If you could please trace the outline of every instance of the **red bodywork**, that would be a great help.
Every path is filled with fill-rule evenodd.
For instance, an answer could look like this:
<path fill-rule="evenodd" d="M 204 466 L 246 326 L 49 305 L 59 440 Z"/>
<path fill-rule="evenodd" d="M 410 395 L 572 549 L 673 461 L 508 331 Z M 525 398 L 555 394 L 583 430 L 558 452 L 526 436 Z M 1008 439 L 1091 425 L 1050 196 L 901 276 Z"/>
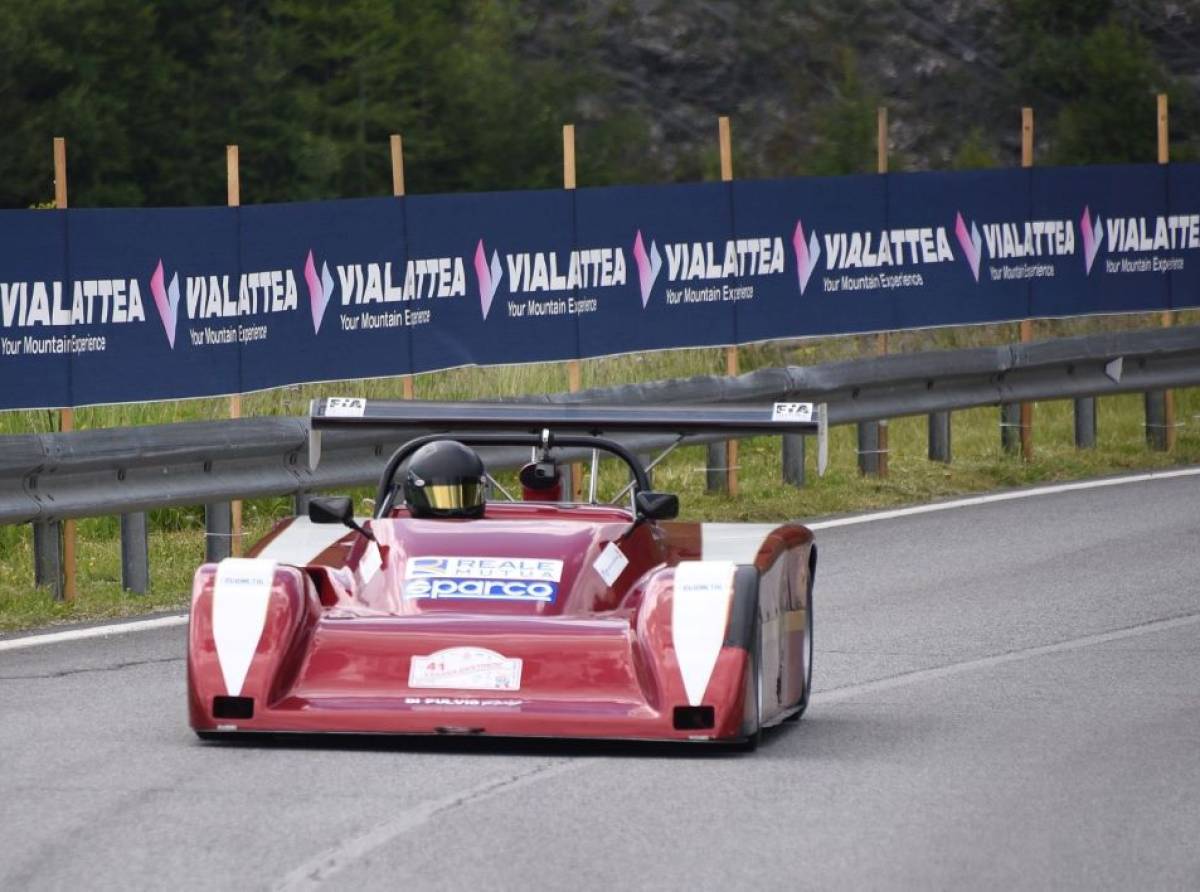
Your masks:
<path fill-rule="evenodd" d="M 240 691 L 227 691 L 214 629 L 214 583 L 220 564 L 202 565 L 195 578 L 189 635 L 189 706 L 191 726 L 199 732 L 258 731 L 287 732 L 468 733 L 514 736 L 736 741 L 796 713 L 806 704 L 811 650 L 811 586 L 816 554 L 809 529 L 795 524 L 780 526 L 759 541 L 734 573 L 734 591 L 713 595 L 725 630 L 699 703 L 689 700 L 676 650 L 682 631 L 673 628 L 675 577 L 679 564 L 706 558 L 702 524 L 644 522 L 619 545 L 629 563 L 609 586 L 594 566 L 603 549 L 630 529 L 631 513 L 612 506 L 490 503 L 482 520 L 412 519 L 402 510 L 369 522 L 379 548 L 351 530 L 297 564 L 277 557 L 260 634 L 245 653 L 249 662 Z M 552 602 L 404 598 L 408 560 L 431 554 L 562 560 L 558 593 Z M 521 662 L 519 690 L 495 690 L 409 687 L 414 660 L 446 649 L 479 647 Z M 268 556 L 293 524 L 309 524 L 306 520 L 284 521 L 250 552 Z"/>

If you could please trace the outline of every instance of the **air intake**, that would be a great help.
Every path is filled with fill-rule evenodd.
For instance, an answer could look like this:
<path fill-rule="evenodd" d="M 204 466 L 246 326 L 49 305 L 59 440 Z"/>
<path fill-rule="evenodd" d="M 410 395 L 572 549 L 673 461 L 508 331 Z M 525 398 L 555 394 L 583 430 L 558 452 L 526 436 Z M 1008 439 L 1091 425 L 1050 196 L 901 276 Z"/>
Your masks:
<path fill-rule="evenodd" d="M 254 699 L 250 697 L 230 696 L 216 696 L 213 700 L 213 705 L 212 709 L 214 718 L 223 719 L 252 719 L 254 712 Z"/>
<path fill-rule="evenodd" d="M 715 723 L 715 710 L 713 706 L 678 706 L 674 708 L 673 725 L 676 730 L 700 730 L 713 728 Z"/>

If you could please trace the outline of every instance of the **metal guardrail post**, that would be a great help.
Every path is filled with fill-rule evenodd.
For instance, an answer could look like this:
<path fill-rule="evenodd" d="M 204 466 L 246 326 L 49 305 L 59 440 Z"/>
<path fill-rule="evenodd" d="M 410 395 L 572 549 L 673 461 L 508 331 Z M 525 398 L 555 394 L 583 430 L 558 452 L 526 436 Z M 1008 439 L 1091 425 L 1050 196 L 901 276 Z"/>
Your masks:
<path fill-rule="evenodd" d="M 707 449 L 706 472 L 706 488 L 708 493 L 724 493 L 728 491 L 727 482 L 727 455 L 726 442 L 717 442 L 708 444 Z"/>
<path fill-rule="evenodd" d="M 144 512 L 121 514 L 120 524 L 121 540 L 121 572 L 122 588 L 137 594 L 148 594 L 150 583 L 149 570 L 147 518 Z"/>
<path fill-rule="evenodd" d="M 564 499 L 570 499 L 574 498 L 574 493 L 583 485 L 582 466 L 577 463 L 573 463 L 560 466 L 560 476 L 562 483 Z M 575 472 L 579 470 L 578 476 Z"/>
<path fill-rule="evenodd" d="M 383 448 L 408 436 L 398 431 L 391 440 L 372 431 L 330 431 L 319 463 L 297 461 L 309 440 L 304 418 L 266 417 L 236 421 L 189 422 L 114 430 L 4 436 L 0 459 L 0 523 L 47 523 L 67 517 L 107 516 L 240 498 L 275 497 L 367 485 L 376 481 L 385 457 Z M 827 407 L 834 425 L 1013 403 L 1082 398 L 1200 386 L 1200 326 L 1049 340 L 1038 343 L 851 360 L 814 367 L 763 369 L 733 378 L 712 376 L 527 398 L 529 402 L 611 405 L 743 403 L 805 398 Z M 670 434 L 637 433 L 625 438 L 635 454 L 665 448 L 677 438 Z M 228 554 L 228 526 L 215 517 L 209 508 L 209 556 Z M 499 450 L 496 467 L 516 467 L 528 460 L 528 450 Z M 48 584 L 58 578 L 49 567 L 58 555 L 42 544 L 40 581 Z M 1004 438 L 1016 446 L 1020 422 L 1010 415 Z M 715 447 L 716 484 L 724 476 L 723 449 Z M 50 526 L 38 529 L 38 539 L 62 533 Z M 575 451 L 566 460 L 580 462 L 582 451 Z"/>
<path fill-rule="evenodd" d="M 216 562 L 230 556 L 232 547 L 232 511 L 230 501 L 205 504 L 205 522 L 206 526 L 205 557 L 206 562 Z"/>
<path fill-rule="evenodd" d="M 293 511 L 295 516 L 304 517 L 308 516 L 308 506 L 313 497 L 313 493 L 306 491 L 298 491 L 293 496 Z"/>
<path fill-rule="evenodd" d="M 654 459 L 654 455 L 647 453 L 640 453 L 637 456 L 643 467 L 647 468 L 646 473 L 647 477 L 650 482 L 651 487 L 653 487 L 653 482 L 654 470 L 648 467 L 650 463 Z"/>
<path fill-rule="evenodd" d="M 860 472 L 865 475 L 879 475 L 880 469 L 881 444 L 880 439 L 880 424 L 876 422 L 861 422 L 857 425 L 858 435 L 858 464 Z"/>
<path fill-rule="evenodd" d="M 1075 446 L 1079 449 L 1094 449 L 1096 445 L 1097 414 L 1095 397 L 1085 397 L 1074 399 L 1074 426 Z"/>
<path fill-rule="evenodd" d="M 1002 404 L 1000 408 L 1000 423 L 1001 445 L 1004 452 L 1009 453 L 1020 452 L 1020 429 L 1021 423 L 1020 404 Z"/>
<path fill-rule="evenodd" d="M 782 474 L 784 482 L 797 487 L 803 487 L 805 483 L 805 437 L 801 434 L 787 434 L 782 436 Z"/>
<path fill-rule="evenodd" d="M 573 487 L 573 474 L 576 467 L 580 468 L 579 486 L 583 489 L 584 474 L 581 463 L 559 464 L 558 482 L 561 488 L 562 498 L 568 501 L 572 499 L 575 491 Z M 585 491 L 580 498 L 585 499 L 589 496 L 589 492 Z M 590 488 L 590 474 L 587 481 Z M 629 479 L 633 479 L 631 474 Z"/>
<path fill-rule="evenodd" d="M 951 462 L 952 454 L 951 425 L 951 413 L 947 411 L 929 413 L 928 418 L 928 456 L 930 461 L 939 461 L 947 464 Z"/>
<path fill-rule="evenodd" d="M 34 564 L 35 586 L 52 588 L 54 601 L 64 601 L 64 580 L 63 573 L 61 523 L 60 522 L 33 523 L 34 549 Z"/>
<path fill-rule="evenodd" d="M 1147 403 L 1147 424 L 1149 428 L 1150 404 L 1151 397 L 1161 401 L 1161 436 L 1154 437 L 1151 447 L 1159 451 L 1173 451 L 1176 440 L 1175 421 L 1176 417 L 1174 393 L 1169 390 L 1160 392 L 1147 392 L 1145 396 Z M 1158 93 L 1156 115 L 1157 121 L 1157 162 L 1162 166 L 1170 163 L 1169 116 L 1169 102 L 1167 93 Z M 1161 314 L 1160 321 L 1163 328 L 1172 328 L 1175 322 L 1175 314 L 1173 310 L 1166 310 Z"/>
<path fill-rule="evenodd" d="M 1149 391 L 1144 394 L 1146 440 L 1150 449 L 1157 451 L 1168 451 L 1168 428 L 1166 395 L 1164 391 Z"/>
<path fill-rule="evenodd" d="M 886 106 L 877 107 L 876 136 L 877 162 L 876 173 L 883 175 L 888 173 L 889 160 L 888 154 L 889 142 L 888 112 Z M 889 471 L 889 432 L 887 419 L 883 419 L 878 422 L 876 434 L 877 445 L 876 462 L 876 473 L 881 477 L 887 478 Z M 889 352 L 889 334 L 885 330 L 876 336 L 876 354 L 885 357 Z"/>

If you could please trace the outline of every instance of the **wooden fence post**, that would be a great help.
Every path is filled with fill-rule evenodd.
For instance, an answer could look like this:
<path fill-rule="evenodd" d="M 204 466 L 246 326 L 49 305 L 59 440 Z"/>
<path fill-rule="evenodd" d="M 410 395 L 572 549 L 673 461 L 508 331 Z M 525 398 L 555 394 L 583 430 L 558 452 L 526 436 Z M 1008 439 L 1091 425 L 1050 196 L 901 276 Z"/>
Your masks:
<path fill-rule="evenodd" d="M 235 208 L 240 206 L 239 150 L 237 145 L 227 145 L 226 150 L 227 174 L 227 206 Z M 230 503 L 231 518 L 230 525 L 230 545 L 229 554 L 236 557 L 242 555 L 242 501 L 235 500 Z M 229 408 L 229 417 L 234 420 L 242 417 L 241 393 L 230 395 Z"/>
<path fill-rule="evenodd" d="M 402 140 L 400 134 L 390 134 L 390 149 L 392 173 L 393 197 L 403 197 L 405 193 L 405 185 Z M 410 375 L 401 376 L 403 398 L 409 400 L 414 399 L 414 377 Z"/>
<path fill-rule="evenodd" d="M 75 600 L 77 592 L 76 565 L 76 524 L 74 518 L 67 518 L 62 522 L 63 572 L 61 588 L 56 585 L 56 600 L 71 602 Z M 64 211 L 68 208 L 68 187 L 65 137 L 54 137 L 53 142 L 53 155 L 55 178 L 55 207 Z M 72 432 L 75 428 L 73 407 L 63 407 L 59 413 L 59 428 L 62 433 Z"/>
<path fill-rule="evenodd" d="M 1021 164 L 1022 168 L 1032 168 L 1034 161 L 1034 115 L 1032 107 L 1023 107 L 1022 115 L 1021 149 L 1022 153 Z M 1020 406 L 1020 438 L 1022 458 L 1025 462 L 1033 461 L 1033 403 L 1023 402 Z M 1033 341 L 1033 320 L 1025 319 L 1020 324 L 1020 339 L 1023 344 Z"/>
<path fill-rule="evenodd" d="M 1160 451 L 1172 451 L 1175 446 L 1176 435 L 1175 424 L 1176 415 L 1173 390 L 1147 392 L 1144 396 L 1146 419 L 1146 439 L 1151 448 Z M 1158 94 L 1156 100 L 1157 148 L 1157 160 L 1160 165 L 1169 164 L 1169 115 L 1168 98 L 1166 94 Z M 1166 310 L 1161 313 L 1160 321 L 1163 328 L 1173 327 L 1175 314 L 1172 310 Z"/>
<path fill-rule="evenodd" d="M 1076 449 L 1092 449 L 1096 447 L 1097 418 L 1097 396 L 1075 398 L 1073 402 L 1074 424 L 1074 441 Z"/>
<path fill-rule="evenodd" d="M 573 124 L 564 124 L 562 130 L 563 158 L 563 186 L 565 190 L 575 190 L 576 184 L 575 129 Z M 581 500 L 583 495 L 583 467 L 581 463 L 573 463 L 570 467 L 570 495 L 575 500 Z M 567 365 L 568 381 L 568 391 L 574 393 L 581 389 L 581 361 L 577 358 L 568 361 Z"/>
<path fill-rule="evenodd" d="M 739 488 L 738 473 L 738 441 L 730 440 L 725 443 L 712 443 L 708 448 L 707 472 L 706 476 L 707 488 L 710 492 L 723 490 L 732 497 L 737 496 Z M 729 116 L 718 116 L 718 134 L 721 182 L 731 182 L 733 178 L 732 146 Z M 735 344 L 725 347 L 725 369 L 727 377 L 740 374 L 738 348 Z M 720 474 L 719 462 L 724 458 L 724 475 Z"/>
<path fill-rule="evenodd" d="M 859 467 L 861 473 L 887 477 L 889 452 L 888 436 L 889 432 L 887 418 L 873 422 L 864 422 L 859 424 Z M 877 173 L 884 176 L 888 171 L 888 113 L 886 107 L 880 106 L 877 110 Z M 885 331 L 879 333 L 876 338 L 876 354 L 880 356 L 888 355 L 889 349 L 889 333 Z"/>

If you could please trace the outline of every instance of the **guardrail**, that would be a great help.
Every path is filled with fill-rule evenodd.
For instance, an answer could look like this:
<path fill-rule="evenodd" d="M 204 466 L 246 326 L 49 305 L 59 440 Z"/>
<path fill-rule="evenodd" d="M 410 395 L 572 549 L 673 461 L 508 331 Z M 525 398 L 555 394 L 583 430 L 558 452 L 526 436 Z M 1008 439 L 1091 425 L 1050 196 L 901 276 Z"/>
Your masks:
<path fill-rule="evenodd" d="M 34 523 L 38 583 L 59 584 L 57 521 L 72 517 L 123 515 L 123 563 L 127 588 L 145 591 L 145 520 L 140 512 L 161 507 L 206 504 L 209 534 L 207 553 L 211 560 L 229 553 L 229 500 L 295 494 L 299 511 L 307 493 L 375 483 L 391 450 L 415 432 L 333 431 L 324 434 L 321 463 L 313 470 L 306 459 L 308 425 L 305 418 L 269 417 L 0 438 L 0 523 Z M 706 376 L 524 398 L 525 402 L 634 404 L 747 403 L 792 399 L 826 403 L 831 426 L 930 413 L 931 457 L 949 460 L 948 412 L 972 407 L 1050 399 L 1076 399 L 1077 414 L 1093 411 L 1085 401 L 1097 396 L 1200 385 L 1200 326 L 1072 338 L 995 347 L 884 356 L 812 366 L 765 369 L 733 377 Z M 791 483 L 803 482 L 803 440 L 797 435 L 784 438 L 784 476 Z M 492 468 L 512 468 L 528 460 L 525 450 L 500 449 L 484 456 Z M 618 437 L 639 454 L 666 447 L 673 435 Z M 716 442 L 725 436 L 689 437 L 692 443 Z M 933 435 L 944 427 L 944 441 Z"/>

